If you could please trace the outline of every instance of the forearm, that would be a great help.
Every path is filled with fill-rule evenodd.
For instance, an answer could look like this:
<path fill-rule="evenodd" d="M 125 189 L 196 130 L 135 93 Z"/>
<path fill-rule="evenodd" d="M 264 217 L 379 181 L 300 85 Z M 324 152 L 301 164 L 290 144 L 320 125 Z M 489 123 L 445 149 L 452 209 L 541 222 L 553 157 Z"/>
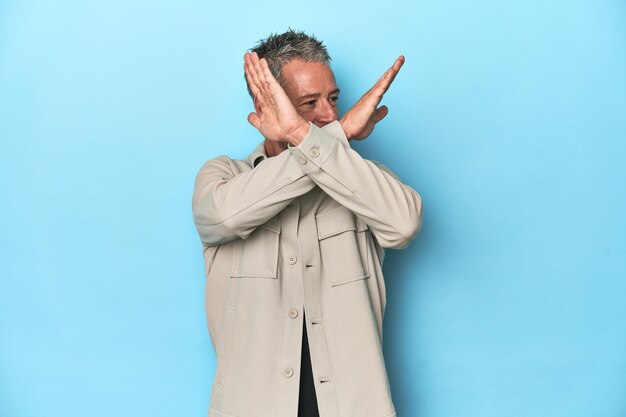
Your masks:
<path fill-rule="evenodd" d="M 336 137 L 328 133 L 330 129 L 323 130 L 312 126 L 310 133 L 299 146 L 290 148 L 292 154 L 299 163 L 303 172 L 332 198 L 353 212 L 365 222 L 383 247 L 401 248 L 407 246 L 421 228 L 422 199 L 415 190 L 400 181 L 394 174 L 375 163 L 362 158 L 357 152 L 350 148 L 345 137 Z M 333 132 L 340 132 L 334 125 Z"/>
<path fill-rule="evenodd" d="M 203 243 L 208 246 L 219 244 L 241 238 L 246 238 L 260 225 L 265 223 L 280 212 L 294 199 L 310 191 L 316 184 L 300 170 L 297 162 L 286 151 L 278 156 L 266 159 L 251 171 L 238 172 L 225 156 L 207 162 L 201 169 L 196 178 L 192 203 L 194 221 Z"/>

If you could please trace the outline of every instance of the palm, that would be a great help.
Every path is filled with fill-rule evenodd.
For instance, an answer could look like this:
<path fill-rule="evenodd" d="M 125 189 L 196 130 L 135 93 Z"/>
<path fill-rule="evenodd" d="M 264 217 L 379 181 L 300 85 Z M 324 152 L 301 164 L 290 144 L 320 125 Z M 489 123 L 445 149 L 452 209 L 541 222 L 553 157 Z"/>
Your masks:
<path fill-rule="evenodd" d="M 405 61 L 404 56 L 399 56 L 392 66 L 383 75 L 350 109 L 342 118 L 340 122 L 348 138 L 360 140 L 367 138 L 373 130 L 376 124 L 384 118 L 388 113 L 388 108 L 385 106 L 377 107 Z"/>
<path fill-rule="evenodd" d="M 244 71 L 254 97 L 255 107 L 256 112 L 250 113 L 247 120 L 267 139 L 274 142 L 285 142 L 290 134 L 307 122 L 297 112 L 287 95 L 271 73 L 266 61 L 258 58 L 256 53 L 248 54 L 244 54 Z"/>

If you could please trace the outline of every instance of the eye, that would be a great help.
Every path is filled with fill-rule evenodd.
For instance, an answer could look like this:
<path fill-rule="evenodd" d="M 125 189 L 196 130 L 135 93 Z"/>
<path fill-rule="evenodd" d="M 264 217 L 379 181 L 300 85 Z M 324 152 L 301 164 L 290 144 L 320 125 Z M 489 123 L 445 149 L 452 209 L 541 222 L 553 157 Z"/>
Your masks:
<path fill-rule="evenodd" d="M 337 96 L 332 96 L 331 98 L 330 96 L 328 100 L 332 103 L 331 104 L 335 105 L 337 102 L 339 97 Z"/>
<path fill-rule="evenodd" d="M 313 100 L 305 102 L 301 105 L 311 108 L 315 107 L 316 103 L 316 100 Z"/>

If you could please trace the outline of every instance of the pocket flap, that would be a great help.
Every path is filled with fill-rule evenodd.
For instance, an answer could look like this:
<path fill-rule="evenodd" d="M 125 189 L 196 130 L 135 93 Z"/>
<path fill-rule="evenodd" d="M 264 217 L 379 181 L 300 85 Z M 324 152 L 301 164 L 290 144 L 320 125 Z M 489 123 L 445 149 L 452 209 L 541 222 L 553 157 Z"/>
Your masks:
<path fill-rule="evenodd" d="M 318 239 L 321 240 L 349 230 L 356 231 L 356 226 L 355 217 L 353 213 L 344 207 L 339 207 L 329 211 L 321 213 L 316 216 L 318 235 Z"/>
<path fill-rule="evenodd" d="M 257 227 L 247 238 L 235 242 L 233 252 L 233 262 L 230 277 L 237 278 L 250 278 L 254 277 L 265 278 L 277 278 L 279 247 L 279 243 L 281 228 L 280 218 L 276 216 L 264 224 Z"/>

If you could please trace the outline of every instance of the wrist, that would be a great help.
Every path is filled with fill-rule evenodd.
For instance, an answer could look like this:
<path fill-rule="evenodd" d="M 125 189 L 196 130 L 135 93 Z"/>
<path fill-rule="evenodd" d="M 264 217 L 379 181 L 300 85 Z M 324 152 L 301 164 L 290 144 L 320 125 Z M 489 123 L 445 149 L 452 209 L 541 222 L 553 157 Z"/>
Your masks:
<path fill-rule="evenodd" d="M 310 129 L 309 123 L 303 120 L 296 128 L 295 128 L 286 134 L 285 138 L 288 143 L 293 146 L 298 146 L 304 139 L 307 135 Z"/>

